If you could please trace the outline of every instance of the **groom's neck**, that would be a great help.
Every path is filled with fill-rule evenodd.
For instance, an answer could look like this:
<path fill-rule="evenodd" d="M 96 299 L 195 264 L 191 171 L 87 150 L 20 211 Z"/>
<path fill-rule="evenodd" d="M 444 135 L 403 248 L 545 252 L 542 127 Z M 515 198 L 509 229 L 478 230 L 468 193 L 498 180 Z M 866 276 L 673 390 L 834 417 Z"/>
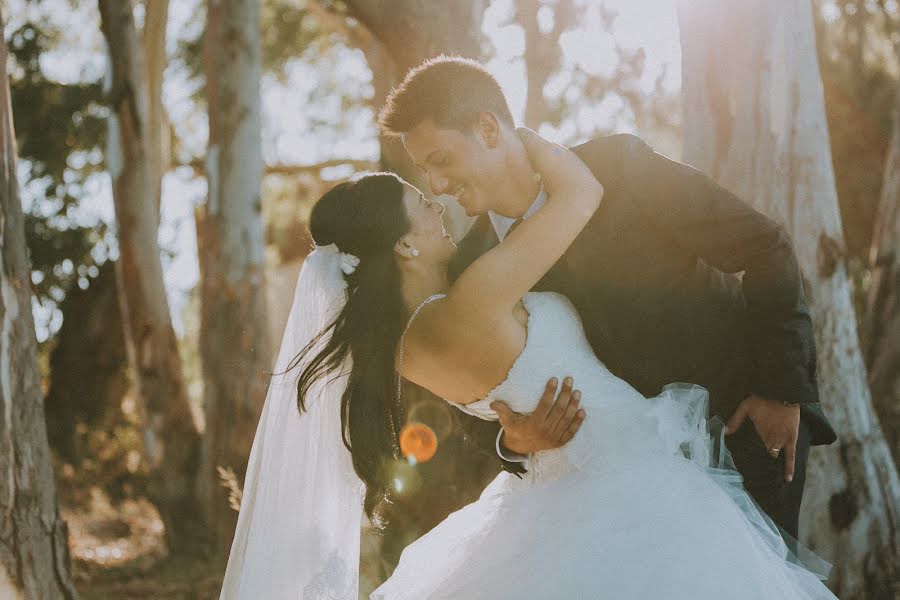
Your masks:
<path fill-rule="evenodd" d="M 528 169 L 524 174 L 519 174 L 509 179 L 509 185 L 501 195 L 503 201 L 492 207 L 492 211 L 503 216 L 517 219 L 525 215 L 533 204 L 540 191 L 540 184 Z"/>
<path fill-rule="evenodd" d="M 529 161 L 524 147 L 518 137 L 513 134 L 513 139 L 509 139 L 509 149 L 506 159 L 506 166 L 503 181 L 502 189 L 496 196 L 496 203 L 490 208 L 493 212 L 507 217 L 516 218 L 522 217 L 533 204 L 540 191 L 540 182 L 536 177 Z"/>

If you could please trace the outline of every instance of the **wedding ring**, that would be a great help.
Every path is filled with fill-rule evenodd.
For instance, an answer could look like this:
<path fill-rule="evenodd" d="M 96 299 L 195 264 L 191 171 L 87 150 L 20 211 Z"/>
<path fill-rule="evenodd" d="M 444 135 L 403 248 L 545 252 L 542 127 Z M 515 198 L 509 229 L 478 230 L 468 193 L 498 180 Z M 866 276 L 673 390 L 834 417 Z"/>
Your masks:
<path fill-rule="evenodd" d="M 781 449 L 777 448 L 770 448 L 769 451 L 769 453 L 775 457 L 777 457 L 780 453 Z"/>

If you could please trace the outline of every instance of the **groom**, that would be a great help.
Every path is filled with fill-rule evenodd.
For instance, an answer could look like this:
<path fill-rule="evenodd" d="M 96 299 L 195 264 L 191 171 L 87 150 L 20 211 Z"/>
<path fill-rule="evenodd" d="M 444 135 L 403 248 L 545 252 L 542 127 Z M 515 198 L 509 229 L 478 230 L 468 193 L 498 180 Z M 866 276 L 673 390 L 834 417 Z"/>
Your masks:
<path fill-rule="evenodd" d="M 606 188 L 601 207 L 567 252 L 535 288 L 565 294 L 577 308 L 594 351 L 610 370 L 648 397 L 657 395 L 668 382 L 692 382 L 709 389 L 711 413 L 727 420 L 727 444 L 752 496 L 780 526 L 796 538 L 809 445 L 831 444 L 837 438 L 819 405 L 812 326 L 792 245 L 783 229 L 697 170 L 656 153 L 637 136 L 622 134 L 596 138 L 572 149 Z M 504 238 L 511 228 L 540 208 L 545 194 L 532 172 L 500 86 L 479 63 L 455 57 L 437 57 L 412 70 L 391 93 L 379 118 L 383 132 L 400 137 L 413 162 L 426 174 L 433 193 L 455 195 L 469 216 L 479 216 L 460 246 L 454 269 L 457 273 Z M 509 471 L 520 455 L 560 444 L 545 437 L 534 417 L 514 414 L 503 403 L 494 403 L 502 427 L 497 447 Z"/>

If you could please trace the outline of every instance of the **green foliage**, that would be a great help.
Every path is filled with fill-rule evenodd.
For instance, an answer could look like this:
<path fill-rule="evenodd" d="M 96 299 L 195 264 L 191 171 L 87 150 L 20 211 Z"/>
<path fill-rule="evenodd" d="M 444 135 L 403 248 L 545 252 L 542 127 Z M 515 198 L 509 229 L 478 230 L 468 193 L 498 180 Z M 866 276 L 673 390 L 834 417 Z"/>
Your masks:
<path fill-rule="evenodd" d="M 307 47 L 314 43 L 322 43 L 323 38 L 321 30 L 315 18 L 311 18 L 308 9 L 297 7 L 297 2 L 286 0 L 266 0 L 262 5 L 262 14 L 261 41 L 263 53 L 263 68 L 265 72 L 275 75 L 284 84 L 284 68 L 288 61 L 301 55 Z"/>
<path fill-rule="evenodd" d="M 49 298 L 57 302 L 61 302 L 67 292 L 76 284 L 84 288 L 88 280 L 97 276 L 99 266 L 105 261 L 96 257 L 105 258 L 105 253 L 97 253 L 94 249 L 104 243 L 106 231 L 105 223 L 95 227 L 53 225 L 53 220 L 28 213 L 25 218 L 26 237 L 32 261 L 32 281 L 38 297 L 42 299 Z"/>
<path fill-rule="evenodd" d="M 892 113 L 900 68 L 897 51 L 900 46 L 900 9 L 888 2 L 867 0 L 816 0 L 814 12 L 819 60 L 825 91 L 827 113 L 835 174 L 848 252 L 854 260 L 851 267 L 865 264 L 873 230 L 892 120 Z"/>
<path fill-rule="evenodd" d="M 527 107 L 525 118 L 534 120 L 528 125 L 535 127 L 545 124 L 558 130 L 552 134 L 568 144 L 611 132 L 634 129 L 651 138 L 680 136 L 680 97 L 677 87 L 666 81 L 670 76 L 664 64 L 654 78 L 652 89 L 647 89 L 647 57 L 643 47 L 628 47 L 617 38 L 619 13 L 605 3 L 582 0 L 540 0 L 536 2 L 514 2 L 509 4 L 509 13 L 500 19 L 502 25 L 518 25 L 524 29 L 526 46 L 523 57 L 528 77 L 537 77 L 543 88 L 539 98 L 528 98 L 537 110 L 529 117 Z M 609 69 L 600 70 L 582 63 L 583 56 L 573 56 L 559 49 L 565 36 L 572 34 L 580 35 L 590 31 L 598 38 L 607 38 L 615 55 L 608 60 Z M 596 119 L 596 108 L 604 106 L 604 119 Z M 532 11 L 537 7 L 537 31 L 527 31 L 536 22 Z"/>
<path fill-rule="evenodd" d="M 322 44 L 326 38 L 316 19 L 310 15 L 305 2 L 296 0 L 263 0 L 261 7 L 261 19 L 260 40 L 262 48 L 262 61 L 264 73 L 275 76 L 281 83 L 285 81 L 285 66 L 290 60 L 300 57 L 311 44 Z M 199 3 L 192 17 L 194 34 L 186 37 L 178 41 L 175 59 L 183 65 L 192 81 L 202 81 L 204 74 L 204 37 L 206 12 L 204 3 Z M 203 86 L 198 84 L 195 88 L 194 100 L 201 104 L 205 101 Z"/>
<path fill-rule="evenodd" d="M 100 82 L 63 84 L 49 80 L 42 73 L 40 66 L 41 53 L 52 47 L 58 39 L 57 32 L 49 31 L 34 23 L 28 23 L 12 33 L 8 41 L 9 52 L 16 64 L 11 81 L 12 108 L 20 158 L 31 163 L 30 175 L 32 179 L 47 178 L 44 193 L 46 197 L 72 202 L 77 200 L 69 191 L 68 183 L 82 181 L 89 175 L 103 170 L 101 147 L 105 144 L 106 115 Z M 81 153 L 73 158 L 72 153 Z"/>
<path fill-rule="evenodd" d="M 105 112 L 100 81 L 66 84 L 48 79 L 41 70 L 41 54 L 55 47 L 60 38 L 60 32 L 45 24 L 27 22 L 10 34 L 7 43 L 11 59 L 11 100 L 20 161 L 27 166 L 23 186 L 31 198 L 25 224 L 27 242 L 31 258 L 35 288 L 39 300 L 61 302 L 67 290 L 77 283 L 84 287 L 106 257 L 106 249 L 96 250 L 104 241 L 106 227 L 101 223 L 94 226 L 79 225 L 75 216 L 79 200 L 85 195 L 85 184 L 89 176 L 103 171 L 103 153 L 106 131 Z"/>
<path fill-rule="evenodd" d="M 264 159 L 270 164 L 288 165 L 313 163 L 334 158 L 370 158 L 372 144 L 367 142 L 376 137 L 371 108 L 372 87 L 360 52 L 349 47 L 347 40 L 342 40 L 343 22 L 340 17 L 331 18 L 322 5 L 315 7 L 305 0 L 262 0 L 260 9 L 263 74 L 263 116 L 262 131 Z M 192 135 L 206 112 L 204 34 L 206 15 L 205 2 L 197 2 L 192 15 L 174 36 L 176 49 L 170 58 L 168 76 L 178 80 L 179 87 L 190 90 L 191 116 L 173 115 L 173 130 L 177 136 L 174 154 L 179 162 L 201 163 L 206 144 L 201 135 Z M 368 153 L 363 157 L 345 149 L 361 138 L 362 142 L 354 147 Z M 269 202 L 264 188 L 263 203 Z M 315 152 L 308 151 L 311 146 L 316 148 Z M 271 104 L 271 98 L 280 98 Z"/>

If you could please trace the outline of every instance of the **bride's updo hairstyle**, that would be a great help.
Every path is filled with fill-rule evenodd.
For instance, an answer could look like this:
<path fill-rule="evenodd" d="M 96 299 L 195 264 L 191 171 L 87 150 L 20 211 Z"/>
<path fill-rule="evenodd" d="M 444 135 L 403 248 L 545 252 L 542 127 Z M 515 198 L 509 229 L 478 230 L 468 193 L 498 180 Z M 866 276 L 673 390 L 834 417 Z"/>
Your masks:
<path fill-rule="evenodd" d="M 394 256 L 394 245 L 411 228 L 403 198 L 404 186 L 398 177 L 389 173 L 376 173 L 339 184 L 323 195 L 315 205 L 310 216 L 310 230 L 315 243 L 320 246 L 335 244 L 340 251 L 358 257 L 359 263 L 354 272 L 344 277 L 347 282 L 347 302 L 335 321 L 292 362 L 292 367 L 302 362 L 307 363 L 298 380 L 298 407 L 303 413 L 311 386 L 322 377 L 331 377 L 351 357 L 353 364 L 341 405 L 341 415 L 344 445 L 350 450 L 355 470 L 366 486 L 365 509 L 370 518 L 386 495 L 385 466 L 399 456 L 397 433 L 400 423 L 400 411 L 396 391 L 394 352 L 405 324 L 404 306 L 401 294 L 400 275 Z M 317 346 L 323 349 L 308 361 L 303 358 Z M 329 336 L 324 348 L 320 343 L 324 336 Z"/>

